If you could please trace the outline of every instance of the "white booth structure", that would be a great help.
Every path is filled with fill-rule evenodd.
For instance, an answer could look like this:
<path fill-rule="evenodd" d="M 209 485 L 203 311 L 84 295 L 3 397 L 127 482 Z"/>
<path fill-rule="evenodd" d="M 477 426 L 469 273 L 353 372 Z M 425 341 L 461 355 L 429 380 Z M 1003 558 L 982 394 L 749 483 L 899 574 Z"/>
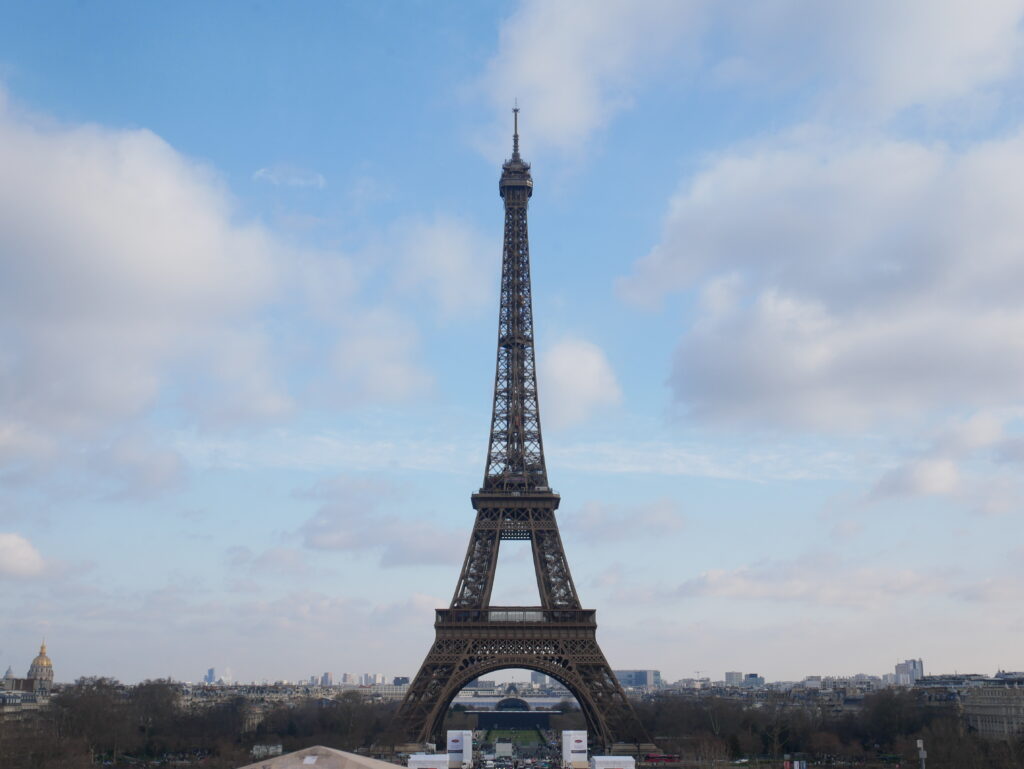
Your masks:
<path fill-rule="evenodd" d="M 588 765 L 587 731 L 562 731 L 562 765 L 567 769 L 587 769 Z"/>
<path fill-rule="evenodd" d="M 448 769 L 460 769 L 472 766 L 473 756 L 473 732 L 469 730 L 448 730 L 447 737 Z"/>

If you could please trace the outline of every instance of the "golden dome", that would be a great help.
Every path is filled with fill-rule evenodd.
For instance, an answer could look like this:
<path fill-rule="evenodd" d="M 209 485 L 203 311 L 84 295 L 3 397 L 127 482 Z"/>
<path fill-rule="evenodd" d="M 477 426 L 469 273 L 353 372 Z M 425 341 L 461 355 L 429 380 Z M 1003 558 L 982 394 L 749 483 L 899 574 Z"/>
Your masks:
<path fill-rule="evenodd" d="M 32 665 L 34 667 L 52 668 L 52 663 L 46 652 L 46 646 L 44 641 L 41 646 L 39 655 L 33 660 Z"/>

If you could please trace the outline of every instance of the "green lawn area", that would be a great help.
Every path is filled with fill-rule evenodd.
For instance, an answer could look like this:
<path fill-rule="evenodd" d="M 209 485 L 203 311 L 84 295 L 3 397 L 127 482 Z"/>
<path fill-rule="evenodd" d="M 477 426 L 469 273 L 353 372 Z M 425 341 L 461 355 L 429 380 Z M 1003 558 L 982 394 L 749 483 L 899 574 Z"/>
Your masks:
<path fill-rule="evenodd" d="M 485 739 L 486 742 L 495 743 L 501 738 L 510 738 L 515 745 L 526 747 L 537 745 L 542 743 L 542 736 L 537 729 L 521 730 L 502 730 L 494 729 L 489 732 Z"/>

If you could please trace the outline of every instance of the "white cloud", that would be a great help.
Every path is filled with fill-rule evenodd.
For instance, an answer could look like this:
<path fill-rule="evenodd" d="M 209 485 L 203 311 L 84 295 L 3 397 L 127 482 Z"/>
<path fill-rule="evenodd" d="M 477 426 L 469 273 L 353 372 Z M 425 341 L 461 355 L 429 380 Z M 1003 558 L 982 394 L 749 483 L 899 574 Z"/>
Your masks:
<path fill-rule="evenodd" d="M 1015 440 L 1006 436 L 1008 425 L 1014 423 L 1020 414 L 1018 408 L 993 412 L 983 411 L 962 420 L 954 421 L 937 431 L 924 449 L 917 451 L 884 473 L 867 496 L 869 502 L 878 502 L 892 497 L 943 496 L 960 503 L 973 512 L 988 515 L 1003 514 L 1020 508 L 1024 495 L 1024 488 L 1017 473 L 1010 471 L 1004 466 L 1007 449 Z"/>
<path fill-rule="evenodd" d="M 679 80 L 697 78 L 720 87 L 748 86 L 794 93 L 810 90 L 812 104 L 845 121 L 854 118 L 885 119 L 911 106 L 940 107 L 964 98 L 976 98 L 980 89 L 1001 85 L 1014 77 L 1020 60 L 1024 4 L 1019 0 L 995 0 L 981 4 L 968 0 L 910 0 L 896 4 L 883 0 L 848 3 L 823 3 L 812 0 L 771 0 L 755 4 L 657 0 L 589 2 L 577 0 L 554 3 L 525 0 L 501 27 L 499 47 L 478 87 L 491 96 L 500 120 L 495 133 L 505 138 L 508 132 L 508 110 L 515 96 L 524 104 L 528 142 L 573 151 L 629 104 L 650 78 L 667 69 Z"/>
<path fill-rule="evenodd" d="M 771 0 L 753 6 L 742 4 L 725 10 L 727 28 L 732 34 L 722 66 L 743 80 L 759 83 L 828 83 L 821 100 L 831 109 L 850 115 L 866 109 L 882 117 L 895 111 L 916 105 L 935 105 L 968 95 L 974 90 L 1011 76 L 1021 50 L 1020 22 L 1024 6 L 1019 0 L 995 0 L 981 4 L 966 0 L 909 0 L 895 4 L 882 0 L 866 0 L 854 3 L 821 3 L 810 0 Z"/>
<path fill-rule="evenodd" d="M 872 493 L 872 497 L 879 498 L 894 496 L 947 495 L 957 491 L 961 485 L 961 479 L 957 466 L 952 460 L 945 458 L 931 458 L 912 461 L 891 470 L 881 478 Z"/>
<path fill-rule="evenodd" d="M 433 376 L 422 366 L 417 353 L 420 348 L 418 331 L 411 321 L 384 306 L 363 310 L 356 315 L 352 315 L 340 329 L 339 337 L 331 355 L 333 369 L 339 384 L 337 395 L 343 399 L 358 402 L 402 402 L 431 391 L 434 383 Z"/>
<path fill-rule="evenodd" d="M 599 543 L 625 539 L 666 536 L 679 531 L 683 526 L 685 520 L 675 501 L 664 498 L 649 502 L 626 506 L 609 504 L 591 500 L 586 502 L 578 509 L 562 516 L 563 525 L 571 539 Z"/>
<path fill-rule="evenodd" d="M 529 128 L 524 134 L 529 145 L 552 145 L 562 150 L 575 148 L 628 102 L 635 86 L 634 79 L 668 54 L 702 3 L 650 0 L 638 3 L 625 0 L 608 0 L 598 3 L 575 0 L 553 3 L 540 0 L 526 0 L 502 26 L 498 52 L 490 63 L 478 87 L 491 97 L 500 116 L 500 136 L 508 136 L 510 120 L 508 112 L 516 98 L 520 99 Z"/>
<path fill-rule="evenodd" d="M 560 341 L 542 352 L 540 364 L 539 385 L 544 405 L 542 416 L 544 423 L 557 427 L 566 427 L 583 422 L 602 409 L 618 404 L 621 399 L 621 391 L 613 369 L 601 347 L 585 340 L 569 338 Z"/>
<path fill-rule="evenodd" d="M 450 564 L 458 562 L 465 544 L 463 532 L 445 530 L 421 518 L 402 518 L 386 511 L 402 494 L 397 490 L 379 482 L 340 476 L 317 486 L 309 496 L 323 500 L 323 504 L 298 530 L 306 547 L 315 550 L 377 552 L 383 567 L 430 564 Z"/>
<path fill-rule="evenodd" d="M 274 389 L 266 355 L 237 356 L 238 349 L 260 349 L 262 333 L 248 321 L 273 292 L 279 246 L 260 226 L 235 222 L 228 195 L 212 172 L 180 155 L 158 137 L 146 130 L 112 130 L 90 125 L 59 127 L 16 112 L 0 99 L 0 349 L 0 398 L 5 404 L 5 423 L 0 432 L 30 454 L 52 448 L 62 438 L 88 436 L 119 421 L 135 417 L 158 400 L 168 368 L 182 364 L 231 390 L 231 403 L 258 412 L 280 412 L 288 398 Z M 254 400 L 242 385 L 254 381 L 266 383 Z"/>
<path fill-rule="evenodd" d="M 325 188 L 326 180 L 320 173 L 288 164 L 283 163 L 259 169 L 252 174 L 253 181 L 262 181 L 279 186 Z"/>
<path fill-rule="evenodd" d="M 107 446 L 91 453 L 87 462 L 89 469 L 112 486 L 111 496 L 118 499 L 141 499 L 175 488 L 182 482 L 185 469 L 181 455 L 174 450 L 156 443 L 151 436 L 135 433 L 118 437 Z"/>
<path fill-rule="evenodd" d="M 885 604 L 904 599 L 907 595 L 927 595 L 941 593 L 946 587 L 939 575 L 923 573 L 913 570 L 870 566 L 851 568 L 837 559 L 807 559 L 803 561 L 766 563 L 729 570 L 710 570 L 685 581 L 675 589 L 674 595 L 681 597 L 709 597 L 753 601 L 789 602 L 874 610 Z"/>
<path fill-rule="evenodd" d="M 242 546 L 233 546 L 227 550 L 228 563 L 231 567 L 244 569 L 255 576 L 261 575 L 306 577 L 311 573 L 308 555 L 299 549 L 283 546 L 275 546 L 258 553 L 253 552 L 250 548 Z"/>
<path fill-rule="evenodd" d="M 960 422 L 955 423 L 936 438 L 935 445 L 946 452 L 957 455 L 988 448 L 1005 443 L 1005 423 L 1014 418 L 1015 413 L 981 411 Z"/>
<path fill-rule="evenodd" d="M 302 344 L 289 346 L 290 362 L 308 355 L 311 392 L 328 392 L 346 402 L 396 402 L 429 389 L 433 380 L 419 360 L 416 328 L 388 305 L 366 308 L 358 292 L 368 269 L 342 254 L 293 249 L 261 225 L 237 221 L 229 193 L 211 170 L 187 159 L 149 131 L 47 124 L 0 104 L 0 368 L 0 398 L 8 406 L 0 422 L 0 455 L 27 462 L 58 458 L 73 450 L 76 441 L 106 441 L 168 397 L 208 428 L 286 418 L 296 406 L 279 376 L 280 339 L 299 331 L 299 305 L 321 326 L 328 321 L 337 343 L 323 342 L 324 334 L 302 334 Z M 457 222 L 439 217 L 408 234 L 423 247 L 405 261 L 408 274 L 425 284 L 446 313 L 478 295 L 475 235 Z M 259 171 L 258 178 L 285 184 L 322 184 L 316 173 L 277 167 Z"/>
<path fill-rule="evenodd" d="M 401 290 L 407 293 L 425 290 L 437 305 L 442 318 L 450 319 L 475 313 L 483 307 L 491 307 L 492 289 L 497 280 L 496 265 L 500 264 L 500 250 L 494 241 L 484 238 L 464 222 L 448 216 L 437 216 L 430 220 L 418 220 L 405 223 L 398 228 L 398 251 L 401 255 L 395 270 L 395 280 Z"/>
<path fill-rule="evenodd" d="M 955 597 L 970 603 L 993 604 L 1019 604 L 1024 598 L 1024 580 L 1017 575 L 1003 573 L 958 587 L 954 593 Z"/>
<path fill-rule="evenodd" d="M 851 144 L 801 136 L 717 158 L 672 200 L 661 240 L 620 286 L 628 297 L 640 303 L 657 303 L 669 292 L 698 290 L 702 297 L 698 319 L 678 347 L 671 383 L 677 400 L 701 418 L 752 423 L 846 428 L 958 409 L 1006 408 L 1020 402 L 1019 383 L 1024 375 L 1024 260 L 1024 223 L 1011 203 L 1024 193 L 1024 136 L 1017 135 L 955 151 L 943 146 L 881 140 Z"/>
<path fill-rule="evenodd" d="M 412 438 L 385 433 L 379 425 L 373 428 L 373 438 L 367 439 L 357 435 L 328 432 L 296 433 L 282 429 L 271 430 L 246 439 L 215 437 L 182 433 L 176 437 L 173 445 L 191 464 L 201 468 L 272 469 L 286 468 L 310 471 L 328 471 L 343 467 L 356 471 L 369 471 L 403 469 L 428 470 L 432 472 L 459 472 L 467 467 L 476 467 L 479 462 L 479 446 L 474 443 L 454 444 L 450 435 L 431 437 L 420 434 Z"/>
<path fill-rule="evenodd" d="M 0 576 L 19 577 L 32 577 L 41 575 L 45 571 L 46 565 L 44 559 L 30 541 L 18 534 L 0 532 Z"/>

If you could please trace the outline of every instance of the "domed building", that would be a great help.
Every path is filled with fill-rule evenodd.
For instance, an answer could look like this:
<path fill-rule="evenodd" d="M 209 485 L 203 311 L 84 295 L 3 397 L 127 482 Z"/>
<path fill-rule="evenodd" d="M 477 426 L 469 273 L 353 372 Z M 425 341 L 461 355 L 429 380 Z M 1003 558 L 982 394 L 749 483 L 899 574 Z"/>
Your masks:
<path fill-rule="evenodd" d="M 27 678 L 35 681 L 35 690 L 44 690 L 48 691 L 52 689 L 54 677 L 52 662 L 48 656 L 46 650 L 45 640 L 41 645 L 39 653 L 32 662 L 28 671 Z"/>
<path fill-rule="evenodd" d="M 0 681 L 0 691 L 9 691 L 33 693 L 43 693 L 47 694 L 52 690 L 54 679 L 53 663 L 47 654 L 45 640 L 41 646 L 39 653 L 32 662 L 25 678 L 17 678 L 13 676 L 13 672 L 10 668 Z"/>

